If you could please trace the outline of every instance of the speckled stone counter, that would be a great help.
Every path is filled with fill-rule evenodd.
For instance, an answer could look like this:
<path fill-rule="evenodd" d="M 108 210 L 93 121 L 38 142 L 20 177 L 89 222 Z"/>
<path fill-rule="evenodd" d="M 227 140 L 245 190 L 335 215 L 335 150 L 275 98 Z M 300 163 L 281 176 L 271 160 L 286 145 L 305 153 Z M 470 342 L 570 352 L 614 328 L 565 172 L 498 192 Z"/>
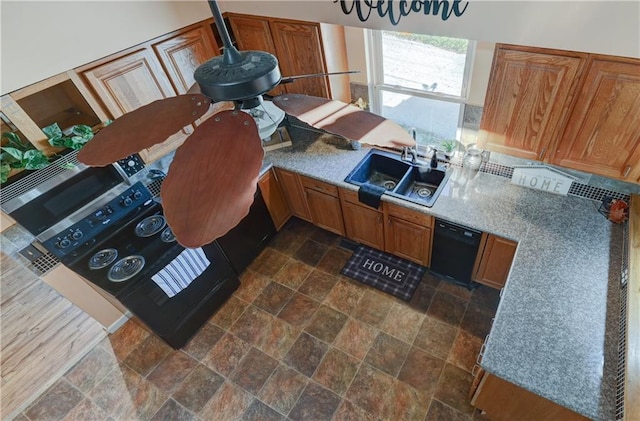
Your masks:
<path fill-rule="evenodd" d="M 614 418 L 616 348 L 619 308 L 619 279 L 622 231 L 599 214 L 596 202 L 571 196 L 564 197 L 514 186 L 506 178 L 482 173 L 470 174 L 464 169 L 454 168 L 450 179 L 432 208 L 427 208 L 384 195 L 382 200 L 396 203 L 434 216 L 518 241 L 518 248 L 484 352 L 482 366 L 489 372 L 592 419 L 609 420 Z M 347 143 L 328 136 L 292 128 L 293 146 L 266 153 L 264 170 L 273 165 L 353 190 L 358 187 L 342 181 L 368 151 L 366 147 L 354 152 Z"/>

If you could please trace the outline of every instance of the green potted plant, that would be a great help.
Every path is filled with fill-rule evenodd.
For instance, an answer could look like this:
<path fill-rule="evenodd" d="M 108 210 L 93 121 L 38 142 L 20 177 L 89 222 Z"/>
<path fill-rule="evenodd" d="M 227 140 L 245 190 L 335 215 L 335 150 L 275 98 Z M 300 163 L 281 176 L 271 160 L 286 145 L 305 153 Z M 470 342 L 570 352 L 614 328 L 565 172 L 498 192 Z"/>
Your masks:
<path fill-rule="evenodd" d="M 81 149 L 88 141 L 92 139 L 94 135 L 91 127 L 84 125 L 75 125 L 63 132 L 63 131 L 56 122 L 42 129 L 47 137 L 50 145 L 57 147 L 70 148 L 76 150 Z"/>
<path fill-rule="evenodd" d="M 41 151 L 36 149 L 29 143 L 23 143 L 19 136 L 15 133 L 11 132 L 6 132 L 1 135 L 2 139 L 7 139 L 8 143 L 7 146 L 2 146 L 0 156 L 0 182 L 4 183 L 8 180 L 11 170 L 20 169 L 34 170 L 46 167 L 49 163 L 49 158 Z"/>

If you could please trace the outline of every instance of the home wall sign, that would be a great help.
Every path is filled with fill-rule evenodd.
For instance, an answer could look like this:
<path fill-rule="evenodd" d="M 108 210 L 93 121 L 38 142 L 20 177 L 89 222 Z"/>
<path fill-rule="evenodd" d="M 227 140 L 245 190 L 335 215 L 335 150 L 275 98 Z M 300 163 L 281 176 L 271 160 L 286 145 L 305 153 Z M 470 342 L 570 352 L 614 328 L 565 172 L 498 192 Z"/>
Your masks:
<path fill-rule="evenodd" d="M 516 185 L 566 196 L 570 188 L 571 184 L 575 178 L 565 174 L 557 170 L 544 166 L 527 166 L 523 167 L 515 167 L 513 173 L 511 183 Z"/>
<path fill-rule="evenodd" d="M 402 0 L 398 1 L 390 0 L 334 0 L 334 3 L 339 3 L 342 11 L 345 15 L 349 15 L 353 12 L 361 22 L 366 22 L 372 14 L 376 14 L 381 18 L 387 17 L 394 26 L 398 25 L 402 17 L 405 17 L 411 14 L 418 14 L 438 16 L 444 21 L 448 20 L 451 16 L 460 17 L 467 10 L 468 2 L 459 0 Z"/>

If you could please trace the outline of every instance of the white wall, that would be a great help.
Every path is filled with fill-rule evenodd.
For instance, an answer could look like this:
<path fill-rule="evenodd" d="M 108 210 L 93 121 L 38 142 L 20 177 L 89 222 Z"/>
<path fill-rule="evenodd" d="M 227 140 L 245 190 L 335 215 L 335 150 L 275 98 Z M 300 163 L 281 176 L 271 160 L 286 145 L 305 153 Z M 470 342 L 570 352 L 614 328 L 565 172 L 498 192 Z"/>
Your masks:
<path fill-rule="evenodd" d="M 2 0 L 0 9 L 1 37 L 1 65 L 0 92 L 4 94 L 63 72 L 188 25 L 212 17 L 206 1 L 10 1 Z"/>
<path fill-rule="evenodd" d="M 470 84 L 466 103 L 473 105 L 483 106 L 488 85 L 495 47 L 495 43 L 483 42 L 477 42 L 476 47 L 471 75 L 470 78 Z"/>
<path fill-rule="evenodd" d="M 374 11 L 366 22 L 360 22 L 353 13 L 345 15 L 338 4 L 331 0 L 257 1 L 228 0 L 219 2 L 225 11 L 314 21 L 372 28 L 450 36 L 494 43 L 498 42 L 633 57 L 640 57 L 640 1 L 590 0 L 582 1 L 564 0 L 520 1 L 469 0 L 467 10 L 459 17 L 452 16 L 446 21 L 434 16 L 414 13 L 401 19 L 397 27 L 391 24 L 388 17 L 380 17 Z M 346 0 L 350 6 L 353 0 Z M 400 2 L 395 0 L 396 8 Z"/>

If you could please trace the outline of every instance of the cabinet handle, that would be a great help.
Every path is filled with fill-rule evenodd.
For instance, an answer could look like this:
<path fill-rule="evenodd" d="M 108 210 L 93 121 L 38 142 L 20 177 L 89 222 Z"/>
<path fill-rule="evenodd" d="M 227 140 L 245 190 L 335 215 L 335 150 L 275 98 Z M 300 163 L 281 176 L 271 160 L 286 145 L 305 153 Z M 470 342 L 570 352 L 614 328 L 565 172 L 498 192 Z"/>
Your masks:
<path fill-rule="evenodd" d="M 378 214 L 377 219 L 377 224 L 381 224 L 382 222 L 382 220 L 380 216 Z"/>
<path fill-rule="evenodd" d="M 625 173 L 624 171 L 623 177 L 626 178 L 629 174 L 631 170 L 631 165 L 627 165 L 625 168 Z"/>
<path fill-rule="evenodd" d="M 546 151 L 546 148 L 542 148 L 539 154 L 538 159 L 542 160 Z"/>

